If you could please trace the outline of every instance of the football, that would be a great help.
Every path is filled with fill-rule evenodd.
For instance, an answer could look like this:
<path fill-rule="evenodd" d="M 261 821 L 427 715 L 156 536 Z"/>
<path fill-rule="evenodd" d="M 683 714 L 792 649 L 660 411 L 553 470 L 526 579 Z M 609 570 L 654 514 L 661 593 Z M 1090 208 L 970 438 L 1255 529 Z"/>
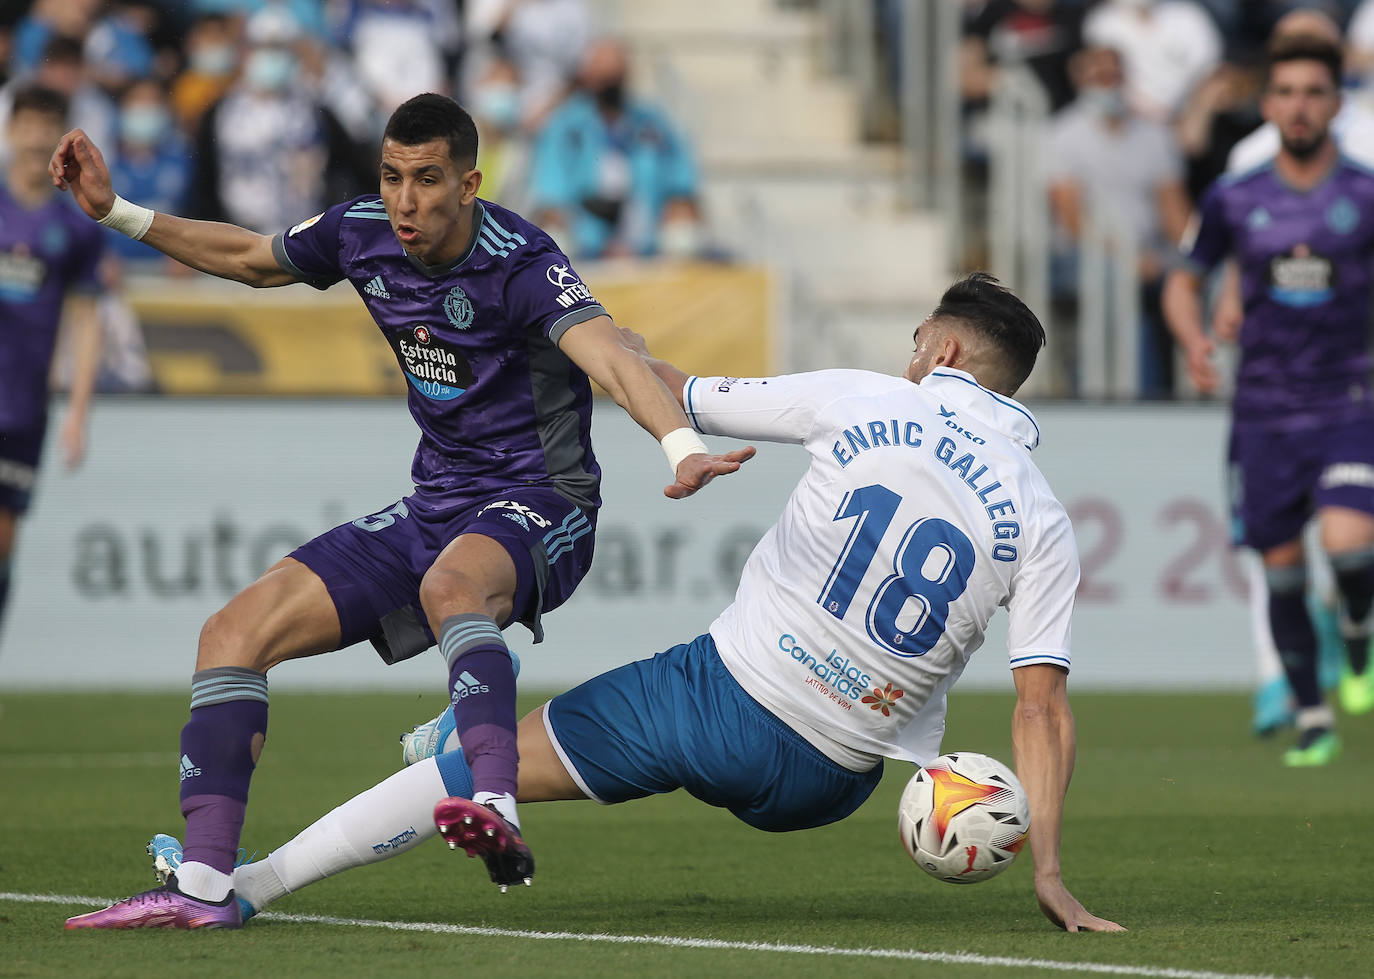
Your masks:
<path fill-rule="evenodd" d="M 995 759 L 975 752 L 957 752 L 940 756 L 916 772 L 903 791 L 898 810 L 898 830 L 905 849 L 919 867 L 937 879 L 953 883 L 974 883 L 989 879 L 1009 867 L 1026 842 L 1030 821 L 1027 796 L 1012 770 Z"/>

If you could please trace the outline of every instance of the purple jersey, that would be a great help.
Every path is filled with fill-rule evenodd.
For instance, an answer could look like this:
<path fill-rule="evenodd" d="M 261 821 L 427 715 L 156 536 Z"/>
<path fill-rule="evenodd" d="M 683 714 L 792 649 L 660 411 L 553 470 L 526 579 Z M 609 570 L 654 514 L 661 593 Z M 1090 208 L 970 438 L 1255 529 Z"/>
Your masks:
<path fill-rule="evenodd" d="M 0 431 L 20 431 L 38 427 L 45 421 L 49 394 L 48 377 L 64 300 L 69 293 L 95 294 L 99 287 L 97 270 L 103 247 L 103 229 L 89 220 L 59 194 L 53 193 L 44 203 L 31 209 L 17 202 L 6 188 L 0 186 Z"/>
<path fill-rule="evenodd" d="M 1197 269 L 1206 270 L 1233 254 L 1240 265 L 1244 313 L 1233 415 L 1236 423 L 1296 430 L 1347 420 L 1369 412 L 1371 265 L 1374 261 L 1374 174 L 1342 158 L 1320 185 L 1302 192 L 1286 184 L 1272 164 L 1215 182 L 1202 197 L 1195 237 L 1184 245 L 1185 256 Z"/>
<path fill-rule="evenodd" d="M 423 434 L 411 468 L 418 495 L 438 505 L 460 504 L 520 485 L 550 485 L 581 506 L 599 507 L 599 470 L 590 445 L 591 391 L 587 377 L 556 345 L 567 329 L 605 313 L 550 237 L 515 213 L 480 199 L 475 205 L 473 238 L 462 257 L 447 266 L 430 268 L 405 253 L 392 230 L 381 199 L 367 195 L 336 206 L 276 237 L 274 255 L 285 270 L 320 289 L 347 278 L 358 292 L 393 349 L 409 385 L 408 404 Z"/>

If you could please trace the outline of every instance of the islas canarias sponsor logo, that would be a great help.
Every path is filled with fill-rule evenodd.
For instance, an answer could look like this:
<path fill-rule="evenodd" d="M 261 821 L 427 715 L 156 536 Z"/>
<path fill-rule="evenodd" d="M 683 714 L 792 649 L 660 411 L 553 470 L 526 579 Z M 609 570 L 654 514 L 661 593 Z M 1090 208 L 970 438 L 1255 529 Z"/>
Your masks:
<path fill-rule="evenodd" d="M 422 324 L 413 327 L 410 332 L 396 335 L 393 342 L 398 359 L 411 385 L 428 399 L 441 401 L 454 400 L 463 394 L 474 381 L 471 366 L 461 352 L 434 336 L 430 328 Z"/>
<path fill-rule="evenodd" d="M 789 633 L 784 633 L 779 637 L 778 648 L 790 657 L 792 661 L 807 671 L 806 683 L 833 701 L 845 710 L 851 710 L 854 702 L 866 694 L 872 686 L 872 677 L 849 659 L 834 649 L 824 654 L 816 654 L 806 649 L 796 637 Z"/>

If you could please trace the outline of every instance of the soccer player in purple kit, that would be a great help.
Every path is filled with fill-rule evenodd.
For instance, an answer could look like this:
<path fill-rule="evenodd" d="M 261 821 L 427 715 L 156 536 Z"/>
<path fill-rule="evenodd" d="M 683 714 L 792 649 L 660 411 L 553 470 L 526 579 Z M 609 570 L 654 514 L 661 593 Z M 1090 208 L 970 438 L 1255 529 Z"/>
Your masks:
<path fill-rule="evenodd" d="M 57 92 L 34 86 L 17 90 L 5 135 L 12 155 L 0 193 L 0 621 L 2 625 L 11 576 L 9 570 L 18 524 L 29 505 L 47 425 L 50 368 L 63 316 L 74 333 L 77 358 L 61 439 L 67 464 L 76 465 L 84 455 L 88 409 L 98 367 L 101 330 L 97 314 L 98 268 L 103 251 L 103 235 L 52 189 L 47 172 L 48 157 L 65 127 L 67 100 Z"/>
<path fill-rule="evenodd" d="M 67 928 L 236 927 L 242 922 L 230 879 L 252 777 L 267 731 L 267 670 L 277 663 L 370 640 L 389 664 L 417 654 L 437 642 L 449 666 L 450 695 L 473 780 L 470 854 L 482 857 L 495 884 L 529 883 L 534 861 L 519 834 L 515 805 L 517 757 L 514 665 L 500 629 L 518 620 L 541 639 L 540 613 L 563 603 L 590 565 L 600 476 L 590 445 L 591 377 L 662 443 L 675 479 L 664 494 L 682 499 L 749 458 L 753 449 L 709 456 L 674 397 L 631 348 L 549 236 L 514 213 L 478 198 L 477 135 L 470 116 L 450 98 L 426 93 L 403 103 L 389 119 L 381 146 L 381 193 L 344 202 L 275 236 L 153 212 L 116 197 L 99 149 L 78 129 L 63 137 L 52 157 L 49 175 L 92 217 L 200 270 L 263 288 L 302 281 L 320 288 L 349 279 L 387 338 L 409 383 L 408 403 L 422 434 L 412 468 L 416 492 L 381 511 L 341 525 L 292 552 L 208 620 L 201 634 L 188 723 L 181 734 L 181 805 L 187 821 L 183 864 L 169 884 L 67 922 Z"/>
<path fill-rule="evenodd" d="M 1341 701 L 1354 713 L 1374 706 L 1368 662 L 1369 620 L 1374 597 L 1374 408 L 1370 388 L 1369 326 L 1374 270 L 1374 175 L 1341 156 L 1328 128 L 1340 105 L 1341 51 L 1328 38 L 1300 34 L 1279 37 L 1271 44 L 1263 110 L 1282 136 L 1279 156 L 1259 168 L 1220 180 L 1204 193 L 1192 231 L 1183 245 L 1187 265 L 1169 275 L 1164 300 L 1170 327 L 1185 354 L 1190 375 L 1201 391 L 1215 391 L 1219 378 L 1210 358 L 1213 346 L 1202 327 L 1202 274 L 1232 254 L 1240 265 L 1244 307 L 1229 453 L 1233 514 L 1238 541 L 1261 553 L 1269 590 L 1268 612 L 1271 629 L 1297 702 L 1298 742 L 1283 755 L 1286 766 L 1325 766 L 1339 755 L 1340 741 L 1318 683 L 1316 638 L 1305 601 L 1307 575 L 1300 532 L 1314 512 L 1337 579 L 1350 666 Z"/>

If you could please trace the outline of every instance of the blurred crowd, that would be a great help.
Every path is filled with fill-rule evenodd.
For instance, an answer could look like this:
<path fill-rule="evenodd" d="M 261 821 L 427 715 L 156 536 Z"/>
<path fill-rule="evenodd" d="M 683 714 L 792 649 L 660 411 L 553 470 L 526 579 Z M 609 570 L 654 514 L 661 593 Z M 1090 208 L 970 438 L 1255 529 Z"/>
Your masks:
<path fill-rule="evenodd" d="M 479 125 L 483 194 L 527 214 L 578 258 L 658 255 L 699 258 L 710 252 L 698 203 L 697 169 L 689 145 L 665 113 L 635 95 L 625 46 L 602 35 L 586 0 L 34 0 L 0 6 L 0 124 L 16 86 L 34 83 L 57 90 L 70 100 L 70 126 L 83 128 L 104 152 L 121 196 L 155 209 L 273 232 L 355 195 L 376 191 L 380 135 L 390 111 L 410 96 L 429 90 L 450 94 L 467 106 Z M 174 272 L 151 248 L 112 232 L 108 246 L 129 265 Z"/>
<path fill-rule="evenodd" d="M 1374 111 L 1374 0 L 966 0 L 960 82 L 967 125 L 966 159 L 975 174 L 987 158 L 986 138 L 994 92 L 1010 70 L 1035 79 L 1050 114 L 1043 164 L 1053 225 L 1051 277 L 1057 318 L 1071 323 L 1078 294 L 1078 248 L 1089 208 L 1133 238 L 1141 296 L 1140 389 L 1148 397 L 1168 397 L 1174 392 L 1173 351 L 1159 308 L 1160 283 L 1174 257 L 1192 205 L 1219 175 L 1265 163 L 1277 150 L 1277 136 L 1259 116 L 1265 46 L 1275 31 L 1342 33 L 1346 51 L 1346 105 L 1335 129 L 1345 153 L 1360 158 L 1362 140 L 1374 150 L 1374 127 L 1349 124 Z"/>

